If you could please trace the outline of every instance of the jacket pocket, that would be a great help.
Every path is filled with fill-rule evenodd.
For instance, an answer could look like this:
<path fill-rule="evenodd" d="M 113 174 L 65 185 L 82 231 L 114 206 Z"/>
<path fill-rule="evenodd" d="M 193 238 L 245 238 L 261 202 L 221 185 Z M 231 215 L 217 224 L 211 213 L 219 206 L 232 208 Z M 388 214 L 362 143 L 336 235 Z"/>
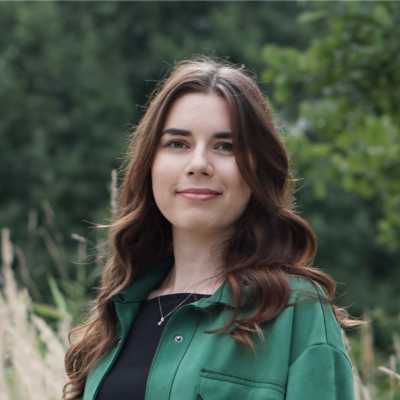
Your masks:
<path fill-rule="evenodd" d="M 271 382 L 251 380 L 229 374 L 203 369 L 200 372 L 197 388 L 197 400 L 284 400 L 285 394 L 285 388 L 278 384 Z"/>

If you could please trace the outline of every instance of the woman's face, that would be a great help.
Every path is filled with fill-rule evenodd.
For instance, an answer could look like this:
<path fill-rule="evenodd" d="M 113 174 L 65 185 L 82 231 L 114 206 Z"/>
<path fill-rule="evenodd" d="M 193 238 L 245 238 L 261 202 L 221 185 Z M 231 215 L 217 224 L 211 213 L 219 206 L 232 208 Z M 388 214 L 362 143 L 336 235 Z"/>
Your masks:
<path fill-rule="evenodd" d="M 167 115 L 162 131 L 160 140 L 151 169 L 153 195 L 157 205 L 167 220 L 176 228 L 193 232 L 213 232 L 230 233 L 236 220 L 242 215 L 250 199 L 251 191 L 239 172 L 233 150 L 229 110 L 225 100 L 216 94 L 190 93 L 178 98 L 172 105 Z"/>

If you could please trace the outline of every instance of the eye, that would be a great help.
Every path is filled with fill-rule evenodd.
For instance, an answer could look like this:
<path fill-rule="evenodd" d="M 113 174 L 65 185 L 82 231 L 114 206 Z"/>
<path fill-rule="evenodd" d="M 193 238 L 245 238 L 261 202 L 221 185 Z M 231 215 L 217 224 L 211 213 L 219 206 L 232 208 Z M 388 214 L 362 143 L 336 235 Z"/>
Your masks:
<path fill-rule="evenodd" d="M 226 143 L 222 143 L 217 147 L 224 151 L 229 152 L 233 151 L 233 145 L 232 143 L 224 142 Z"/>
<path fill-rule="evenodd" d="M 184 148 L 185 144 L 181 141 L 179 140 L 175 140 L 170 142 L 167 144 L 167 146 L 172 148 L 179 149 Z"/>

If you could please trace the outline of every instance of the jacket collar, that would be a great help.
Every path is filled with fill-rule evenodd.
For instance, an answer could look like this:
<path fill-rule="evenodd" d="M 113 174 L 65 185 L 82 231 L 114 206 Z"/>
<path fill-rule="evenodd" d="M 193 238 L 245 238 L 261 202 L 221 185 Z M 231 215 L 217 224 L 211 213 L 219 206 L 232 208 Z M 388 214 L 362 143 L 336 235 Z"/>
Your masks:
<path fill-rule="evenodd" d="M 133 280 L 130 284 L 115 295 L 114 300 L 121 303 L 140 302 L 148 297 L 149 293 L 159 287 L 169 272 L 174 262 L 174 257 L 172 255 L 164 259 L 151 270 L 145 273 L 136 279 Z M 229 287 L 225 280 L 211 297 L 202 298 L 193 304 L 200 308 L 210 307 L 214 303 L 221 303 L 235 308 L 235 302 L 230 293 Z"/>

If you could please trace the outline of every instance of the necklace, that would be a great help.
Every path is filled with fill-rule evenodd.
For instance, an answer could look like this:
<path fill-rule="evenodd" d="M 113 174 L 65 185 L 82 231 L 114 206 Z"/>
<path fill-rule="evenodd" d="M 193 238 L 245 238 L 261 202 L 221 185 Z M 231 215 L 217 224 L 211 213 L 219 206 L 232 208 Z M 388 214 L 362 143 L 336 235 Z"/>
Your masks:
<path fill-rule="evenodd" d="M 193 292 L 186 298 L 177 306 L 169 313 L 164 317 L 162 311 L 160 300 L 160 296 L 158 296 L 159 307 L 161 316 L 160 322 L 159 320 L 158 324 L 160 327 L 166 318 L 170 315 L 181 305 L 191 296 L 196 292 Z M 165 281 L 163 285 L 161 290 L 165 287 L 166 281 Z"/>

